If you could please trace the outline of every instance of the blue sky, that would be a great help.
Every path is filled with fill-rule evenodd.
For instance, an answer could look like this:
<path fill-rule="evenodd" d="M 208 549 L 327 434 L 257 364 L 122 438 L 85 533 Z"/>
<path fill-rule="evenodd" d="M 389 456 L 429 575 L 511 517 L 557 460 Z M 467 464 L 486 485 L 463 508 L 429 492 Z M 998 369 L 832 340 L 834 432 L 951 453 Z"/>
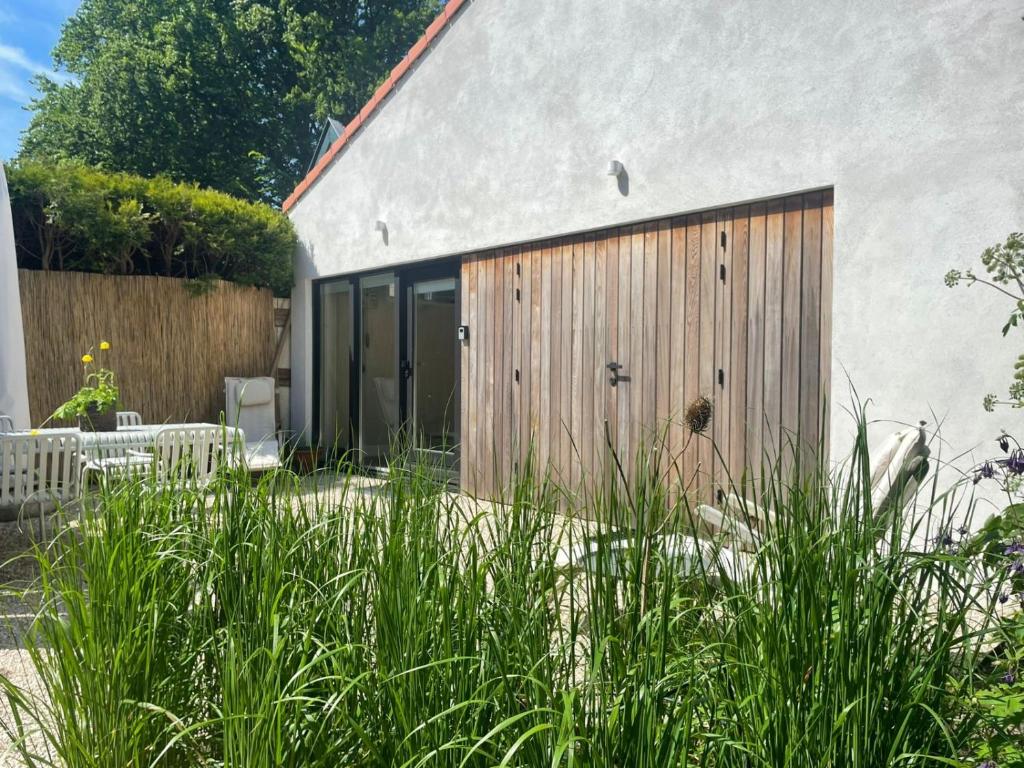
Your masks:
<path fill-rule="evenodd" d="M 51 50 L 57 40 L 62 23 L 79 6 L 79 0 L 0 0 L 0 159 L 8 159 L 16 153 L 20 134 L 29 121 L 29 113 L 23 109 L 36 94 L 31 81 L 35 73 L 52 70 Z"/>

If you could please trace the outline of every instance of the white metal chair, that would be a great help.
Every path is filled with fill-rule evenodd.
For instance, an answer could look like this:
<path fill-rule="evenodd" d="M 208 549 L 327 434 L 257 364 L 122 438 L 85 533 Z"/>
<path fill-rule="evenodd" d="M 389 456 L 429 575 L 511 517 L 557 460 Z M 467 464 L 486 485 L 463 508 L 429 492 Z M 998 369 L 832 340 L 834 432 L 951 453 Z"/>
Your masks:
<path fill-rule="evenodd" d="M 15 432 L 14 428 L 13 419 L 9 416 L 5 414 L 0 414 L 0 433 L 6 433 Z"/>
<path fill-rule="evenodd" d="M 142 417 L 138 412 L 132 411 L 119 411 L 116 413 L 117 427 L 136 426 L 142 425 Z"/>
<path fill-rule="evenodd" d="M 0 521 L 22 520 L 26 505 L 37 504 L 40 524 L 40 537 L 44 532 L 45 515 L 61 509 L 75 508 L 81 501 L 81 446 L 79 437 L 72 433 L 37 435 L 19 433 L 0 435 Z"/>
<path fill-rule="evenodd" d="M 153 461 L 153 453 L 136 450 L 138 437 L 130 432 L 109 432 L 102 445 L 89 448 L 83 467 L 83 486 L 87 487 L 90 474 L 106 479 L 136 474 L 150 467 Z"/>
<path fill-rule="evenodd" d="M 228 425 L 239 428 L 245 434 L 245 447 L 244 458 L 246 467 L 251 471 L 256 472 L 277 468 L 281 465 L 279 440 L 276 429 L 275 406 L 275 380 L 271 377 L 245 378 L 229 377 L 225 379 L 226 408 L 225 413 Z"/>
<path fill-rule="evenodd" d="M 212 426 L 206 427 L 172 426 L 161 429 L 154 440 L 154 468 L 158 485 L 176 487 L 186 486 L 205 487 L 213 478 L 221 465 L 233 465 L 244 444 L 244 435 L 241 431 Z"/>

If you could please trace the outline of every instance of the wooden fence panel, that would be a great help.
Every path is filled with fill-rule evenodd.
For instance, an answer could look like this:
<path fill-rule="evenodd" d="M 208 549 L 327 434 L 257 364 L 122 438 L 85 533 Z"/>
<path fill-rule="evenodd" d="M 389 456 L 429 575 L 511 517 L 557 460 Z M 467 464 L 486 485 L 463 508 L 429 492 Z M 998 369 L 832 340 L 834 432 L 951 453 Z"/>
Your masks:
<path fill-rule="evenodd" d="M 69 272 L 19 270 L 32 423 L 38 425 L 82 386 L 81 356 L 92 349 L 99 362 L 115 371 L 124 409 L 139 411 L 146 423 L 197 421 L 217 422 L 224 407 L 224 376 L 273 376 L 275 337 L 273 298 L 269 290 L 216 282 L 211 291 L 196 297 L 187 292 L 184 280 L 149 276 L 114 276 Z M 112 349 L 101 354 L 98 350 L 100 341 L 110 341 Z"/>

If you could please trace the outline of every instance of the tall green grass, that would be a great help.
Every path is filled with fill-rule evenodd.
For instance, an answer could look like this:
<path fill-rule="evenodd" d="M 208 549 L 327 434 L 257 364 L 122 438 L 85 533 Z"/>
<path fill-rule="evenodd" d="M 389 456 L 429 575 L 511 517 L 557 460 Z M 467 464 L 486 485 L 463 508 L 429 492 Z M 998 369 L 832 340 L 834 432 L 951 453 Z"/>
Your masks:
<path fill-rule="evenodd" d="M 838 477 L 819 471 L 799 480 L 769 472 L 757 488 L 740 488 L 779 512 L 753 565 L 758 577 L 735 582 L 712 570 L 682 573 L 660 554 L 657 535 L 689 533 L 692 509 L 664 478 L 662 456 L 641 454 L 629 486 L 613 477 L 588 496 L 568 494 L 530 467 L 512 484 L 502 505 L 479 504 L 451 494 L 424 468 L 398 463 L 374 489 L 341 466 L 310 479 L 279 472 L 254 484 L 227 471 L 205 492 L 130 484 L 106 492 L 85 519 L 36 552 L 43 603 L 31 637 L 30 655 L 45 692 L 40 697 L 4 684 L 15 716 L 4 723 L 27 765 L 99 766 L 638 766 L 865 766 L 954 764 L 976 725 L 957 704 L 970 687 L 981 637 L 990 627 L 992 611 L 971 560 L 920 541 L 924 524 L 942 530 L 950 511 L 936 498 L 923 518 L 898 513 L 879 520 L 866 487 L 867 449 L 862 429 L 853 458 Z M 589 568 L 567 573 L 557 565 L 559 546 L 579 542 L 583 528 L 602 545 Z M 613 559 L 608 544 L 626 531 L 637 544 Z M 594 522 L 575 526 L 580 513 Z"/>

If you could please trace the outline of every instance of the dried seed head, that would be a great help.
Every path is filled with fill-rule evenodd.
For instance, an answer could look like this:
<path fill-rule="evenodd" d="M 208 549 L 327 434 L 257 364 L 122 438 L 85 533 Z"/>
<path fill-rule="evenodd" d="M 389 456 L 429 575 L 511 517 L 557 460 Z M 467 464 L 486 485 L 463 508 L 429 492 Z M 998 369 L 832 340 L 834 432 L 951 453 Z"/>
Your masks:
<path fill-rule="evenodd" d="M 711 422 L 713 414 L 713 404 L 710 398 L 702 395 L 691 402 L 688 406 L 685 413 L 684 420 L 692 432 L 698 434 L 702 433 L 707 429 Z"/>

